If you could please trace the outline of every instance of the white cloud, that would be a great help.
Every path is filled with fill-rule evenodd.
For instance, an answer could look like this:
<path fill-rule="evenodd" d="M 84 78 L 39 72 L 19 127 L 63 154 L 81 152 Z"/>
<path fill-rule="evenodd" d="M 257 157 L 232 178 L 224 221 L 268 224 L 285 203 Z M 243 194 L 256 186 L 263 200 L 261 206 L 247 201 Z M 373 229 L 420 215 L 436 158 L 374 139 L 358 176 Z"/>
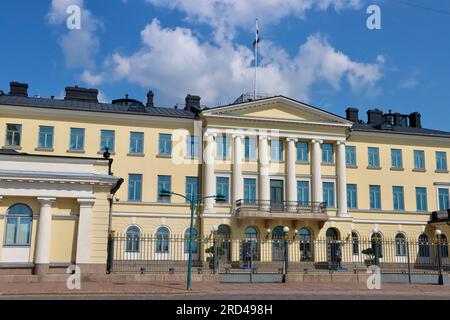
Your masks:
<path fill-rule="evenodd" d="M 360 8 L 364 0 L 145 0 L 150 4 L 171 9 L 175 9 L 185 13 L 189 21 L 210 24 L 215 30 L 216 39 L 220 40 L 233 38 L 236 27 L 242 27 L 248 29 L 254 27 L 254 23 L 256 16 L 260 19 L 262 24 L 266 24 L 275 23 L 287 16 L 294 16 L 303 18 L 307 10 L 327 10 L 331 8 L 338 10 Z"/>
<path fill-rule="evenodd" d="M 141 33 L 142 47 L 132 55 L 115 54 L 108 60 L 112 70 L 111 78 L 124 79 L 147 88 L 154 88 L 168 96 L 181 99 L 188 93 L 200 94 L 208 104 L 226 100 L 230 101 L 240 93 L 252 90 L 254 73 L 253 65 L 253 52 L 247 47 L 234 44 L 230 41 L 224 41 L 219 45 L 200 41 L 187 28 L 163 28 L 155 18 Z M 347 82 L 355 91 L 365 87 L 373 87 L 382 76 L 379 58 L 373 63 L 365 63 L 354 61 L 348 56 L 332 47 L 325 37 L 318 34 L 310 36 L 299 48 L 296 55 L 292 58 L 281 48 L 268 41 L 261 42 L 261 50 L 262 64 L 258 72 L 259 84 L 259 91 L 276 94 L 283 94 L 306 101 L 310 98 L 311 88 L 316 83 L 324 82 L 337 91 L 341 88 L 342 83 Z"/>
<path fill-rule="evenodd" d="M 99 50 L 100 43 L 97 32 L 102 26 L 101 22 L 93 16 L 91 12 L 85 8 L 83 0 L 52 0 L 49 12 L 47 16 L 47 21 L 58 30 L 59 38 L 59 42 L 64 54 L 66 65 L 71 68 L 87 68 L 91 69 L 95 68 L 94 54 Z M 69 16 L 66 9 L 72 5 L 76 5 L 80 7 L 81 11 L 81 30 L 69 30 L 66 26 L 66 21 Z"/>
<path fill-rule="evenodd" d="M 94 74 L 89 71 L 90 70 L 85 70 L 80 77 L 80 80 L 90 85 L 95 86 L 100 84 L 103 83 L 104 78 L 103 74 Z"/>

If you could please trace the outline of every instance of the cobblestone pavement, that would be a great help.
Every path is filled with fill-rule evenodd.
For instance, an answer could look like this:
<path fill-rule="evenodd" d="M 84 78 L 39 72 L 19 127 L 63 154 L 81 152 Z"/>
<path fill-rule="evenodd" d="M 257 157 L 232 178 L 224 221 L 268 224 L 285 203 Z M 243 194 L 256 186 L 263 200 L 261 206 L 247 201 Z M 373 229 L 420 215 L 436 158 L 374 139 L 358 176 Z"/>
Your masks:
<path fill-rule="evenodd" d="M 296 283 L 276 284 L 224 284 L 213 282 L 194 282 L 192 292 L 185 291 L 185 284 L 180 282 L 124 283 L 117 282 L 101 283 L 86 282 L 81 284 L 81 290 L 68 290 L 65 283 L 20 283 L 0 284 L 0 299 L 30 298 L 89 299 L 201 299 L 225 300 L 230 299 L 248 300 L 253 299 L 395 299 L 450 299 L 450 286 L 395 284 L 384 284 L 381 290 L 368 290 L 366 286 L 362 284 Z"/>

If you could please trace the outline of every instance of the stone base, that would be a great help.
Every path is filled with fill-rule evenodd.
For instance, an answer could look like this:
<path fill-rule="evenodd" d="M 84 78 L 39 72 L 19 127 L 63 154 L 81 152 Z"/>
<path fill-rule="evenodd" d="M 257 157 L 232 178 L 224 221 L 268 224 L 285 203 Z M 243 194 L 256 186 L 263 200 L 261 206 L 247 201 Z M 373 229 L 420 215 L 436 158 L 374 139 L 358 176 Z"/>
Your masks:
<path fill-rule="evenodd" d="M 50 265 L 48 264 L 35 264 L 33 272 L 34 275 L 42 275 L 49 274 L 50 270 Z"/>

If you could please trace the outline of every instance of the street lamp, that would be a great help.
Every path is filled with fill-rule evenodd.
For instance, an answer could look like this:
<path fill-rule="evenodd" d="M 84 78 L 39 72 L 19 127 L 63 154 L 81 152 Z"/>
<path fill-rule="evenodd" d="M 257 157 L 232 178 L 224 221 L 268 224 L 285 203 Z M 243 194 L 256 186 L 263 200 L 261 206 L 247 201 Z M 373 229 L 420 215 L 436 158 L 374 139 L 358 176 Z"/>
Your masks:
<path fill-rule="evenodd" d="M 380 253 L 379 251 L 380 247 L 379 240 L 380 242 L 379 231 L 377 227 L 374 227 L 373 230 L 373 239 L 374 245 L 375 265 L 379 266 L 379 261 Z"/>
<path fill-rule="evenodd" d="M 438 283 L 439 285 L 443 285 L 443 281 L 442 262 L 442 254 L 441 241 L 442 231 L 438 229 L 435 232 L 437 243 L 437 248 L 438 266 L 438 273 L 439 271 L 438 279 Z"/>
<path fill-rule="evenodd" d="M 162 199 L 167 199 L 174 195 L 180 196 L 188 201 L 190 205 L 190 227 L 189 238 L 188 261 L 188 267 L 187 286 L 187 290 L 191 290 L 191 280 L 192 258 L 192 239 L 194 219 L 194 215 L 196 206 L 205 199 L 214 198 L 218 203 L 222 203 L 226 201 L 226 197 L 224 195 L 220 194 L 212 196 L 198 197 L 193 195 L 190 197 L 163 189 L 159 193 L 159 197 Z"/>

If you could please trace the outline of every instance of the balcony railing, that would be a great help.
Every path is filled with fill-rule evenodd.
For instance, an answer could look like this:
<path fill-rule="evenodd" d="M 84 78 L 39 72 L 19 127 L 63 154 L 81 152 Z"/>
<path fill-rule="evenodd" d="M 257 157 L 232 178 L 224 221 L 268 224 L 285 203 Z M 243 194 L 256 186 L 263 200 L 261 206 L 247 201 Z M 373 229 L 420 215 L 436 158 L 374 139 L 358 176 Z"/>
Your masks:
<path fill-rule="evenodd" d="M 268 213 L 294 213 L 315 214 L 313 213 L 322 214 L 327 214 L 327 207 L 326 203 L 320 202 L 308 202 L 300 201 L 296 202 L 288 201 L 255 200 L 236 200 L 236 212 L 238 213 L 241 211 L 251 211 L 251 210 Z"/>

